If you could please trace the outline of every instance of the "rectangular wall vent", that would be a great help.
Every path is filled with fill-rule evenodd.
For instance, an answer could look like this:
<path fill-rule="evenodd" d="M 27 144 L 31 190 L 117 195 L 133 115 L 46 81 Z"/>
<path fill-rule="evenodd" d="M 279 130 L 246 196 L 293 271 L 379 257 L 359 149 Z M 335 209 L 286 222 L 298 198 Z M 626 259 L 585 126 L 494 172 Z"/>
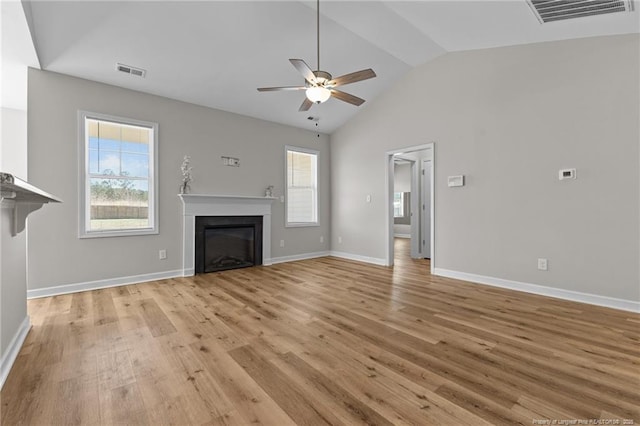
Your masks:
<path fill-rule="evenodd" d="M 546 23 L 556 21 L 606 14 L 622 12 L 629 12 L 633 11 L 633 0 L 526 0 L 532 9 L 541 23 Z"/>
<path fill-rule="evenodd" d="M 116 66 L 117 71 L 144 78 L 146 74 L 146 70 L 119 63 L 117 63 Z"/>

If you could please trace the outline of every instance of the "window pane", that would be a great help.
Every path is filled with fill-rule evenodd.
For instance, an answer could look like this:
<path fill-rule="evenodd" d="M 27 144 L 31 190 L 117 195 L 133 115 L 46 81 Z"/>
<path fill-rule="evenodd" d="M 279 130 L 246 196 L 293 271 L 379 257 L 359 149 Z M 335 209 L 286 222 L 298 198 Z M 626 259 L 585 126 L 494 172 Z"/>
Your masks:
<path fill-rule="evenodd" d="M 292 150 L 287 150 L 287 223 L 306 223 L 313 224 L 317 223 L 317 154 Z"/>
<path fill-rule="evenodd" d="M 304 222 L 315 222 L 315 190 L 308 188 L 290 188 L 288 194 L 288 218 L 289 222 L 295 222 L 299 223 Z"/>
<path fill-rule="evenodd" d="M 89 149 L 93 149 L 97 150 L 99 147 L 99 138 L 97 137 L 90 137 L 89 140 Z"/>
<path fill-rule="evenodd" d="M 98 150 L 98 174 L 109 175 L 120 175 L 121 170 L 120 167 L 120 156 L 119 152 L 115 151 Z"/>
<path fill-rule="evenodd" d="M 121 175 L 125 176 L 138 177 L 148 177 L 149 170 L 149 166 L 148 155 L 125 153 L 123 152 L 121 156 L 122 161 L 121 166 L 122 168 Z"/>
<path fill-rule="evenodd" d="M 395 192 L 394 195 L 394 200 L 393 204 L 394 208 L 394 217 L 403 217 L 405 216 L 404 211 L 404 193 L 400 192 Z"/>
<path fill-rule="evenodd" d="M 146 228 L 150 226 L 149 215 L 149 192 L 147 180 L 134 180 L 114 178 L 101 179 L 93 178 L 90 181 L 90 230 Z"/>
<path fill-rule="evenodd" d="M 98 156 L 98 149 L 89 149 L 89 173 L 92 174 L 97 174 L 99 173 Z"/>
<path fill-rule="evenodd" d="M 123 141 L 121 145 L 123 153 L 124 152 L 135 153 L 148 154 L 149 150 L 148 147 L 149 147 L 148 143 L 141 143 L 129 142 Z"/>
<path fill-rule="evenodd" d="M 104 138 L 105 137 L 100 137 L 99 139 L 98 137 L 99 145 L 99 149 L 101 150 L 105 150 L 119 152 L 121 147 L 121 143 L 119 140 L 115 140 Z"/>
<path fill-rule="evenodd" d="M 84 122 L 85 129 L 83 141 L 87 168 L 84 172 L 86 177 L 85 181 L 89 187 L 83 202 L 82 216 L 83 230 L 80 236 L 112 236 L 111 232 L 97 232 L 93 235 L 91 231 L 127 231 L 136 230 L 157 232 L 157 214 L 154 210 L 155 200 L 152 170 L 155 148 L 150 145 L 155 143 L 154 133 L 157 128 L 155 123 L 147 123 L 143 125 L 131 124 L 107 116 L 103 119 L 85 117 Z"/>

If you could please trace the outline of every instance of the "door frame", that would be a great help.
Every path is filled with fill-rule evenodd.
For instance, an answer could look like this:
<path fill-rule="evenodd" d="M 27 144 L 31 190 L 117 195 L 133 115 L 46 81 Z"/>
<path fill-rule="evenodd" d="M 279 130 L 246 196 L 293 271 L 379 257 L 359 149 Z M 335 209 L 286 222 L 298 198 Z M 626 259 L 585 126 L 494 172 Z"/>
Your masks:
<path fill-rule="evenodd" d="M 399 154 L 430 149 L 432 153 L 431 176 L 430 213 L 430 254 L 431 256 L 430 267 L 432 274 L 435 267 L 435 171 L 436 165 L 435 146 L 435 142 L 431 142 L 426 144 L 395 149 L 386 152 L 385 157 L 387 165 L 385 175 L 387 207 L 386 211 L 387 231 L 386 233 L 385 266 L 392 266 L 394 259 L 394 234 L 393 227 L 394 223 L 393 212 L 394 180 L 394 155 Z"/>

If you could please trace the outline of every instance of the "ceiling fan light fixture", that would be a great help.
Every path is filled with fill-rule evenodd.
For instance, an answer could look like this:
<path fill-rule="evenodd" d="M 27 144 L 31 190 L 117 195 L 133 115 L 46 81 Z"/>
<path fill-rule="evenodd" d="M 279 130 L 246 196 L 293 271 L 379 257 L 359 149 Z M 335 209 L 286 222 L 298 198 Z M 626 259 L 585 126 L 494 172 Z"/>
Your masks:
<path fill-rule="evenodd" d="M 330 98 L 331 94 L 330 90 L 324 87 L 320 86 L 313 86 L 315 87 L 310 87 L 306 89 L 306 96 L 311 102 L 318 103 L 322 103 L 326 101 Z"/>

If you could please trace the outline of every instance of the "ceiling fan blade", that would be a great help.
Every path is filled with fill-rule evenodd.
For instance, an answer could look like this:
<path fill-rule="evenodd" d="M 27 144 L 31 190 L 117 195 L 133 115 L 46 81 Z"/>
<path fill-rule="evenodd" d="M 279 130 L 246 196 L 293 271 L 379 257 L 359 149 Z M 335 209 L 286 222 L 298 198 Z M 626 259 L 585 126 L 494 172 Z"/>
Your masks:
<path fill-rule="evenodd" d="M 306 97 L 304 99 L 304 100 L 299 109 L 299 111 L 308 111 L 314 103 L 311 101 Z"/>
<path fill-rule="evenodd" d="M 359 71 L 340 76 L 330 81 L 327 85 L 334 87 L 338 86 L 352 83 L 372 78 L 376 76 L 375 72 L 371 69 L 367 69 Z"/>
<path fill-rule="evenodd" d="M 258 88 L 257 90 L 261 92 L 272 91 L 288 91 L 303 90 L 307 88 L 303 86 L 284 86 L 282 87 L 270 87 Z"/>
<path fill-rule="evenodd" d="M 359 106 L 365 102 L 365 100 L 355 96 L 338 90 L 332 89 L 331 92 L 331 96 L 343 101 L 354 105 Z"/>
<path fill-rule="evenodd" d="M 311 69 L 303 60 L 299 59 L 288 59 L 291 63 L 303 76 L 309 83 L 315 83 L 316 77 Z"/>

